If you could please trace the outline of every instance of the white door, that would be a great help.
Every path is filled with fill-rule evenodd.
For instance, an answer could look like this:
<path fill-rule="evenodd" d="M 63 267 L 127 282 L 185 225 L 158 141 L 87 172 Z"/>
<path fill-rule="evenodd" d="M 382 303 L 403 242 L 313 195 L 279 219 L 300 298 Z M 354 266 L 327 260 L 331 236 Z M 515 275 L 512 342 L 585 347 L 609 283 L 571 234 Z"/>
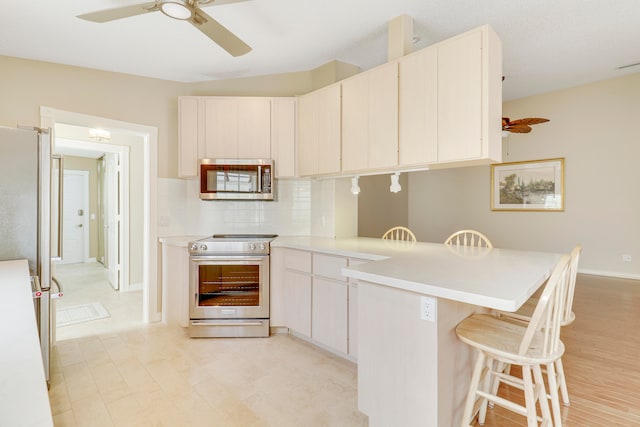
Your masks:
<path fill-rule="evenodd" d="M 87 206 L 86 193 L 88 190 L 88 171 L 65 170 L 63 176 L 63 238 L 64 256 L 61 263 L 79 263 L 84 262 L 85 256 L 85 232 L 87 225 Z"/>
<path fill-rule="evenodd" d="M 114 289 L 118 290 L 120 286 L 120 262 L 119 240 L 121 223 L 120 219 L 119 208 L 120 203 L 119 196 L 119 183 L 118 160 L 119 155 L 116 153 L 107 153 L 106 157 L 105 178 L 105 207 L 106 214 L 105 223 L 106 227 L 105 240 L 105 266 L 107 267 L 108 279 Z"/>

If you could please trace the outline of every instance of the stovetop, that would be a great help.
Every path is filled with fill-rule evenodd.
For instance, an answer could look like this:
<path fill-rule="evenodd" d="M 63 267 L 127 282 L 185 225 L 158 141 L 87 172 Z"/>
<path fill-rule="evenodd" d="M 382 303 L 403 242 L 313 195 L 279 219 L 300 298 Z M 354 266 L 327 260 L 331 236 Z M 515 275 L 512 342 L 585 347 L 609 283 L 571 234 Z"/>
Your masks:
<path fill-rule="evenodd" d="M 192 242 L 188 242 L 189 254 L 198 256 L 234 254 L 268 255 L 270 251 L 270 243 L 278 234 L 214 234 L 214 235 Z"/>

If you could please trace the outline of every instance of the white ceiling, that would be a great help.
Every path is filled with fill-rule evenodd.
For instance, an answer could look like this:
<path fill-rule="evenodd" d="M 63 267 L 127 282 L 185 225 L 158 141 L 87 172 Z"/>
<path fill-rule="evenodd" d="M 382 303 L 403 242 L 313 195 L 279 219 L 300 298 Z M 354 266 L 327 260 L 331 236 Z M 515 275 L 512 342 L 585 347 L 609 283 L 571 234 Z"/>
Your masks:
<path fill-rule="evenodd" d="M 387 22 L 396 16 L 406 14 L 413 17 L 418 49 L 484 24 L 492 25 L 503 41 L 504 101 L 640 71 L 640 65 L 620 70 L 616 67 L 640 62 L 640 0 L 280 0 L 253 0 L 216 6 L 208 5 L 204 10 L 254 48 L 249 54 L 234 59 L 189 23 L 175 20 L 156 12 L 101 24 L 79 20 L 76 15 L 99 10 L 145 2 L 133 0 L 33 0 L 22 1 L 0 0 L 4 4 L 0 16 L 0 55 L 32 59 L 183 82 L 195 82 L 309 70 L 335 59 L 369 69 L 386 61 Z"/>

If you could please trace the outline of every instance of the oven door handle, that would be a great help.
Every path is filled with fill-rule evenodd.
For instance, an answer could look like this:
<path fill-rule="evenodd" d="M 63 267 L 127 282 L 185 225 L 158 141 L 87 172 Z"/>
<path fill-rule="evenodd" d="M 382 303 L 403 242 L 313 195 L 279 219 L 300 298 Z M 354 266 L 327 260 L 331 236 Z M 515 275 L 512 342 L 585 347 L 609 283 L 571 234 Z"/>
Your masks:
<path fill-rule="evenodd" d="M 243 321 L 233 322 L 226 322 L 206 321 L 202 321 L 192 320 L 191 323 L 192 326 L 250 326 L 262 326 L 263 322 L 261 321 L 249 321 L 241 322 Z"/>
<path fill-rule="evenodd" d="M 213 255 L 201 256 L 193 256 L 193 255 L 189 258 L 194 262 L 208 262 L 206 261 L 225 262 L 227 261 L 232 262 L 239 262 L 237 261 L 246 262 L 263 262 L 268 255 L 258 256 L 246 256 L 242 255 L 234 256 L 217 256 Z"/>

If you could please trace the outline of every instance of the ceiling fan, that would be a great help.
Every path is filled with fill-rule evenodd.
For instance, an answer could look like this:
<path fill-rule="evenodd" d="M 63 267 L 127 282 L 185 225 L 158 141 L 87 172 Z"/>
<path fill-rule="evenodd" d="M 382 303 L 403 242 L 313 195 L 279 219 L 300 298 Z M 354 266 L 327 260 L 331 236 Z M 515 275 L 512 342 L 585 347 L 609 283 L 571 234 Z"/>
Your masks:
<path fill-rule="evenodd" d="M 533 125 L 548 122 L 550 119 L 540 118 L 529 118 L 517 119 L 512 121 L 507 117 L 502 117 L 502 132 L 521 133 L 529 133 L 531 129 L 530 125 Z"/>
<path fill-rule="evenodd" d="M 234 57 L 243 55 L 251 51 L 251 47 L 245 43 L 221 24 L 201 10 L 201 6 L 233 3 L 246 0 L 157 0 L 151 2 L 88 13 L 77 16 L 78 18 L 97 23 L 103 23 L 133 16 L 141 15 L 147 13 L 160 11 L 168 17 L 189 22 Z"/>

